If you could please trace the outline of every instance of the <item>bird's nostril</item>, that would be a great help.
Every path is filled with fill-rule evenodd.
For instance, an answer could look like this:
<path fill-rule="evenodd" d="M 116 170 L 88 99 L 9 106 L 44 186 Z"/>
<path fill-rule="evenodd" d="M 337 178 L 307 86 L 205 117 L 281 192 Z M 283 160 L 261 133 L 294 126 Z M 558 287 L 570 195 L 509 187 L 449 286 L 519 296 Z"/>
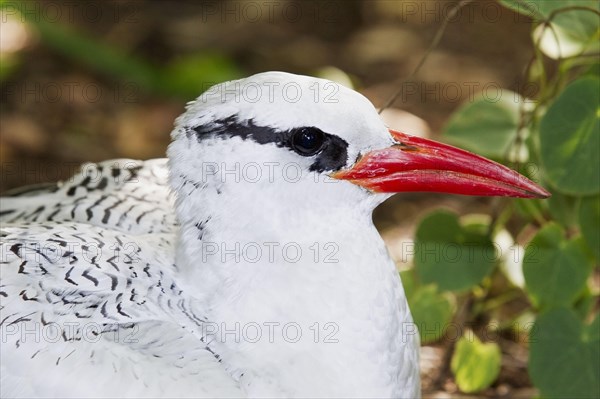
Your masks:
<path fill-rule="evenodd" d="M 419 147 L 414 146 L 402 143 L 403 142 L 398 142 L 400 143 L 394 144 L 394 147 L 398 147 L 403 151 L 418 151 L 420 150 Z"/>

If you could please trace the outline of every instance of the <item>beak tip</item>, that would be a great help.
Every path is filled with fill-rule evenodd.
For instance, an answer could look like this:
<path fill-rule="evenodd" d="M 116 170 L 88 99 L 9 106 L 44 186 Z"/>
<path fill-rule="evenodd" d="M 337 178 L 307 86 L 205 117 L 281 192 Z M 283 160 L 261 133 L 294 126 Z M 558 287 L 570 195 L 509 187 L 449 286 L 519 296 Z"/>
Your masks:
<path fill-rule="evenodd" d="M 540 199 L 546 199 L 551 197 L 553 195 L 552 194 L 543 188 L 538 186 L 538 190 L 535 192 L 531 194 L 533 194 L 533 198 Z"/>

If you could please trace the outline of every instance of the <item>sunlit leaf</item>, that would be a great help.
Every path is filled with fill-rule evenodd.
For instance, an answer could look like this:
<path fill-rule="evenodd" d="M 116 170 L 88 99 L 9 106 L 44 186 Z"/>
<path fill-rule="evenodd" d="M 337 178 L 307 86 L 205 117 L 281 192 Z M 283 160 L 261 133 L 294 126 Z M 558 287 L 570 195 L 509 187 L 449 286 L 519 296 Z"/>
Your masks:
<path fill-rule="evenodd" d="M 451 362 L 451 369 L 455 376 L 456 382 L 461 391 L 468 393 L 478 392 L 490 386 L 495 380 L 500 372 L 501 360 L 501 352 L 499 347 L 495 342 L 482 343 L 474 334 L 470 333 L 461 337 L 456 346 Z"/>
<path fill-rule="evenodd" d="M 544 29 L 541 48 L 548 56 L 556 58 L 577 54 L 590 45 L 596 46 L 600 27 L 600 20 L 595 12 L 600 10 L 600 2 L 585 0 L 500 0 L 503 4 L 517 12 L 532 18 L 536 21 L 541 22 L 550 20 L 552 29 Z M 537 37 L 542 34 L 542 30 L 537 30 Z"/>
<path fill-rule="evenodd" d="M 589 44 L 588 40 L 583 41 L 579 38 L 570 34 L 570 31 L 557 24 L 551 24 L 550 27 L 543 25 L 536 27 L 533 33 L 533 39 L 534 43 L 539 43 L 540 48 L 544 54 L 553 59 L 557 59 L 571 57 L 586 52 L 598 51 L 598 43 L 596 40 Z"/>

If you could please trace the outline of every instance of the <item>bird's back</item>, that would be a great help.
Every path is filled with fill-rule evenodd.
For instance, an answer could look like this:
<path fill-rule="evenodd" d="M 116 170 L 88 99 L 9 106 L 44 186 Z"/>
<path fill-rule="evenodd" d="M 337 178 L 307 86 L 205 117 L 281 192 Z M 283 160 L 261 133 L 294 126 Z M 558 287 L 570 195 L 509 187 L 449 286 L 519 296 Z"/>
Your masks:
<path fill-rule="evenodd" d="M 121 159 L 86 165 L 69 181 L 53 186 L 21 191 L 1 199 L 0 214 L 0 332 L 2 337 L 0 356 L 2 397 L 61 396 L 81 397 L 166 396 L 241 396 L 237 386 L 221 365 L 218 358 L 207 348 L 201 333 L 204 319 L 193 298 L 181 289 L 176 278 L 177 267 L 174 263 L 174 242 L 177 226 L 173 208 L 173 199 L 168 189 L 166 160 L 138 161 Z"/>

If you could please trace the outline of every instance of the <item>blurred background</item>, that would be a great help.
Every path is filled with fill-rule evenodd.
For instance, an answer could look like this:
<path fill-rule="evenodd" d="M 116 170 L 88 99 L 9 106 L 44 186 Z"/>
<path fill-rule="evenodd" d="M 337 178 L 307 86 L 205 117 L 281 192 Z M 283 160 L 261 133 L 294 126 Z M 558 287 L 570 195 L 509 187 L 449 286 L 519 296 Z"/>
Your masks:
<path fill-rule="evenodd" d="M 109 1 L 87 0 L 79 1 L 47 1 L 1 2 L 0 69 L 1 100 L 0 113 L 0 194 L 17 186 L 65 179 L 75 172 L 81 163 L 116 158 L 144 159 L 164 156 L 173 122 L 187 103 L 213 84 L 265 71 L 276 70 L 325 77 L 354 87 L 380 108 L 400 87 L 403 92 L 384 114 L 387 124 L 397 130 L 439 139 L 454 111 L 484 94 L 491 98 L 504 89 L 532 97 L 536 94 L 526 82 L 525 69 L 535 50 L 531 40 L 532 18 L 493 1 L 481 0 L 467 5 L 449 20 L 448 27 L 417 76 L 403 84 L 426 52 L 441 24 L 457 3 L 453 1 L 345 0 L 309 1 Z M 411 263 L 403 250 L 412 241 L 418 221 L 432 209 L 443 208 L 459 213 L 493 214 L 495 200 L 430 194 L 411 194 L 394 197 L 377 209 L 374 218 L 401 270 Z M 527 345 L 516 336 L 494 336 L 502 351 L 502 366 L 497 377 L 477 394 L 488 397 L 531 397 L 537 394 L 527 372 Z M 439 337 L 423 347 L 422 360 L 424 392 L 428 397 L 456 397 L 460 391 L 449 369 L 449 344 Z M 509 312 L 522 311 L 528 301 L 523 294 Z M 545 61 L 548 74 L 557 68 L 551 60 Z M 450 299 L 446 303 L 456 313 L 457 305 Z"/>
<path fill-rule="evenodd" d="M 409 75 L 425 52 L 440 24 L 455 2 L 440 1 L 282 1 L 217 2 L 213 1 L 187 2 L 133 1 L 23 2 L 23 13 L 17 15 L 13 8 L 6 7 L 2 15 L 1 55 L 2 113 L 2 163 L 18 162 L 16 170 L 3 170 L 0 191 L 25 184 L 67 178 L 80 162 L 120 157 L 147 158 L 164 156 L 174 118 L 182 112 L 184 104 L 215 83 L 264 71 L 277 70 L 348 80 L 378 107 L 398 88 L 399 80 Z M 532 51 L 528 38 L 530 26 L 526 17 L 512 12 L 493 2 L 482 1 L 472 5 L 456 16 L 415 82 L 392 107 L 410 112 L 426 122 L 417 123 L 416 130 L 438 132 L 454 109 L 485 85 L 517 89 L 522 82 L 523 69 Z"/>

